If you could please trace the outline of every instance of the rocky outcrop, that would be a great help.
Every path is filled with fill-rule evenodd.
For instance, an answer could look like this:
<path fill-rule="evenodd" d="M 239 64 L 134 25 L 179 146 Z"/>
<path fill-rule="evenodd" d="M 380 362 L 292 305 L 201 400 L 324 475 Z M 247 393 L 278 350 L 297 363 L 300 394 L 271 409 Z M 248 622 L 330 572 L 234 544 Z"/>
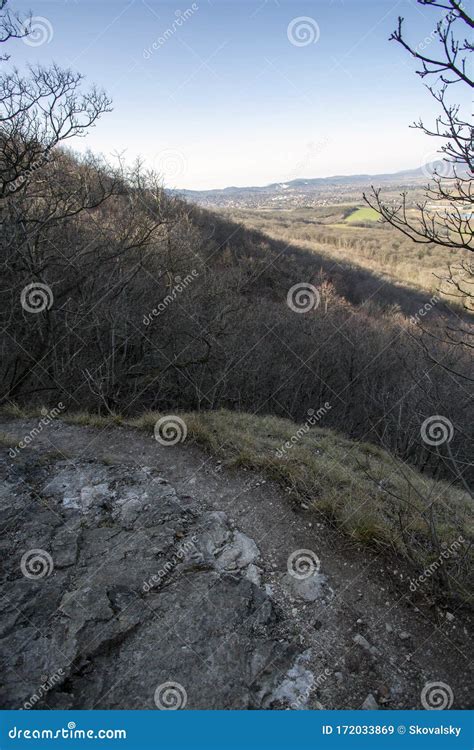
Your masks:
<path fill-rule="evenodd" d="M 271 599 L 259 585 L 259 550 L 254 541 L 233 526 L 225 512 L 209 510 L 196 499 L 181 495 L 153 469 L 111 466 L 95 461 L 68 461 L 31 452 L 14 465 L 5 457 L 0 488 L 0 516 L 2 531 L 2 623 L 0 634 L 2 681 L 0 700 L 1 708 L 95 708 L 128 709 L 185 707 L 192 709 L 269 708 L 295 699 L 289 681 L 293 671 L 300 682 L 310 683 L 311 676 L 293 667 L 301 649 L 279 634 L 279 615 Z"/>
<path fill-rule="evenodd" d="M 407 579 L 378 553 L 347 545 L 336 528 L 316 515 L 313 509 L 294 506 L 280 488 L 257 473 L 226 467 L 191 443 L 162 446 L 149 435 L 125 428 L 91 428 L 54 421 L 39 432 L 37 420 L 4 419 L 0 426 L 0 707 L 163 708 L 361 709 L 377 707 L 381 710 L 423 708 L 426 684 L 444 683 L 454 708 L 471 708 L 470 617 L 461 607 L 452 612 L 411 598 Z M 30 448 L 19 448 L 27 434 L 36 436 Z"/>

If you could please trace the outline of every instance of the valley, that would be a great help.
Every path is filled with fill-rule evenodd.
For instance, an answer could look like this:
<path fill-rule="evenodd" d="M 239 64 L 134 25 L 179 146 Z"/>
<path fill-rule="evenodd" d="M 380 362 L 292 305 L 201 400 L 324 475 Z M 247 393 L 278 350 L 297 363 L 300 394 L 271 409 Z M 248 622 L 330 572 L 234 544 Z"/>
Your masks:
<path fill-rule="evenodd" d="M 260 231 L 272 238 L 326 257 L 334 266 L 350 264 L 363 268 L 400 287 L 400 295 L 403 296 L 403 287 L 426 291 L 431 294 L 438 293 L 447 302 L 461 307 L 464 300 L 454 298 L 446 282 L 448 266 L 458 267 L 463 258 L 463 252 L 450 250 L 434 245 L 418 245 L 389 226 L 380 222 L 380 216 L 371 208 L 364 205 L 361 194 L 359 200 L 351 204 L 330 204 L 329 200 L 323 208 L 314 207 L 279 209 L 247 209 L 243 208 L 225 209 L 225 215 L 248 228 Z M 412 208 L 411 215 L 416 217 L 416 210 Z"/>

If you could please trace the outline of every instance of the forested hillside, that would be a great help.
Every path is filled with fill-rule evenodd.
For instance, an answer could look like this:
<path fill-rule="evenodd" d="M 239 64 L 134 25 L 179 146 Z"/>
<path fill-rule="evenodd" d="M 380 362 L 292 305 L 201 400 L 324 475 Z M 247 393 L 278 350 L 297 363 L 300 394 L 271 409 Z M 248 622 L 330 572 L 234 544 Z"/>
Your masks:
<path fill-rule="evenodd" d="M 452 372 L 468 373 L 470 363 L 461 348 L 434 338 L 444 308 L 409 290 L 404 292 L 363 269 L 316 259 L 312 253 L 294 248 L 169 197 L 142 168 L 113 170 L 91 156 L 80 159 L 57 149 L 19 190 L 7 194 L 3 200 L 2 349 L 2 401 L 54 405 L 61 401 L 69 408 L 133 414 L 145 409 L 216 409 L 221 407 L 305 420 L 308 410 L 331 404 L 323 423 L 350 436 L 381 444 L 422 469 L 453 479 L 450 456 L 430 449 L 420 438 L 420 427 L 430 414 L 446 415 L 457 428 L 449 449 L 460 462 L 466 461 L 464 437 L 473 421 L 464 381 Z M 427 334 L 415 324 L 421 313 Z"/>

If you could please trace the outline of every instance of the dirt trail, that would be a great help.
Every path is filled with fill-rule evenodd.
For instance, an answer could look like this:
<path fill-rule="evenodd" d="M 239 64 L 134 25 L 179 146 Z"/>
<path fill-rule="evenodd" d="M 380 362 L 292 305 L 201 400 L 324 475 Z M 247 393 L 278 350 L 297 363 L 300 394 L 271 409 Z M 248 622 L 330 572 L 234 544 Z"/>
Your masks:
<path fill-rule="evenodd" d="M 270 707 L 281 707 L 339 709 L 368 707 L 391 708 L 423 708 L 422 692 L 428 682 L 444 683 L 443 691 L 453 708 L 469 708 L 469 646 L 467 616 L 462 610 L 441 613 L 436 607 L 415 606 L 402 570 L 384 561 L 380 556 L 349 545 L 327 524 L 305 507 L 293 508 L 282 489 L 249 471 L 228 469 L 194 445 L 163 446 L 144 433 L 119 427 L 99 429 L 69 425 L 55 421 L 34 438 L 31 450 L 43 455 L 58 452 L 73 466 L 92 460 L 111 466 L 129 467 L 130 471 L 147 467 L 155 470 L 174 487 L 179 497 L 192 499 L 205 508 L 225 512 L 239 531 L 255 542 L 261 555 L 247 570 L 247 576 L 272 599 L 278 616 L 275 636 L 296 646 L 299 654 L 288 673 L 287 663 L 280 665 L 281 677 Z M 9 441 L 18 442 L 37 425 L 37 420 L 4 420 L 0 430 Z M 313 575 L 306 577 L 304 563 L 309 560 L 315 567 Z M 297 578 L 287 572 L 293 565 Z"/>

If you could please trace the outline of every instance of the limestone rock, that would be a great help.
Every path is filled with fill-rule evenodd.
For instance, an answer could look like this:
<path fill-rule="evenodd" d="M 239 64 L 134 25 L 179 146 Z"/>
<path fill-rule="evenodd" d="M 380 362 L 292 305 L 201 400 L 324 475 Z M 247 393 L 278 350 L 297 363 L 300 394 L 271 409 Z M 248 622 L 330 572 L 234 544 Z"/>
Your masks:
<path fill-rule="evenodd" d="M 276 634 L 279 616 L 269 595 L 260 588 L 259 549 L 252 539 L 235 528 L 225 513 L 205 510 L 192 497 L 180 498 L 172 487 L 152 469 L 107 465 L 94 461 L 64 462 L 51 456 L 45 461 L 28 461 L 28 480 L 0 461 L 0 520 L 6 529 L 1 584 L 3 616 L 0 633 L 1 707 L 17 709 L 33 702 L 35 708 L 88 709 L 156 709 L 155 692 L 160 685 L 172 681 L 179 684 L 186 693 L 188 709 L 259 709 L 269 705 L 285 674 L 301 687 L 310 677 L 294 665 L 301 649 Z M 23 573 L 23 556 L 40 549 L 45 562 L 44 569 L 32 567 L 30 578 Z"/>

